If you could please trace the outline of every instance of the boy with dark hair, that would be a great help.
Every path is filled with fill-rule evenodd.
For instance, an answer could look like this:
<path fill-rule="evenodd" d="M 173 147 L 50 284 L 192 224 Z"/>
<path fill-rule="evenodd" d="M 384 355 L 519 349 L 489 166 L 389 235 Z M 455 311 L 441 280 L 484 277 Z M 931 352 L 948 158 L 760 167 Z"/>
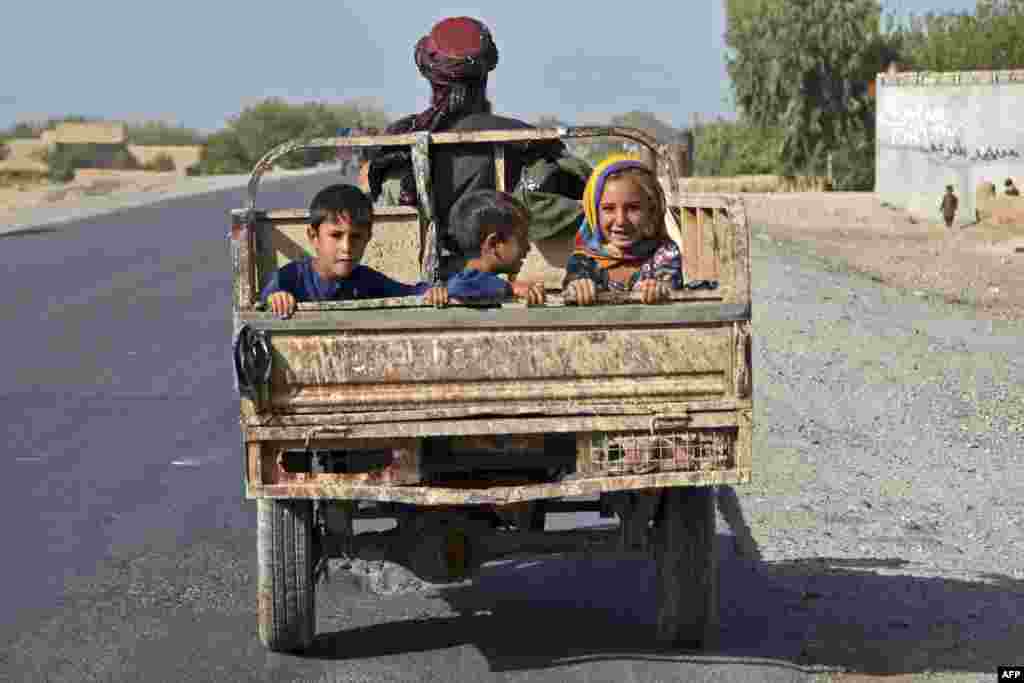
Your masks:
<path fill-rule="evenodd" d="M 1015 186 L 1014 182 L 1011 178 L 1007 178 L 1004 183 L 1005 193 L 1006 196 L 1020 196 L 1020 190 Z"/>
<path fill-rule="evenodd" d="M 428 284 L 406 285 L 360 263 L 372 235 L 373 209 L 369 198 L 357 187 L 346 184 L 336 184 L 323 189 L 312 200 L 309 211 L 311 221 L 306 233 L 316 254 L 288 264 L 276 271 L 259 296 L 275 314 L 285 317 L 293 315 L 297 301 L 316 301 L 400 297 L 425 295 L 424 303 L 443 304 L 448 300 L 443 288 L 431 288 Z"/>
<path fill-rule="evenodd" d="M 529 212 L 515 197 L 507 193 L 488 189 L 481 189 L 466 194 L 451 208 L 450 221 L 452 235 L 466 264 L 462 271 L 451 276 L 447 283 L 447 296 L 458 299 L 503 298 L 510 295 L 526 298 L 529 304 L 539 305 L 545 302 L 544 283 L 509 282 L 499 277 L 501 273 L 512 275 L 518 273 L 530 248 L 528 235 Z"/>

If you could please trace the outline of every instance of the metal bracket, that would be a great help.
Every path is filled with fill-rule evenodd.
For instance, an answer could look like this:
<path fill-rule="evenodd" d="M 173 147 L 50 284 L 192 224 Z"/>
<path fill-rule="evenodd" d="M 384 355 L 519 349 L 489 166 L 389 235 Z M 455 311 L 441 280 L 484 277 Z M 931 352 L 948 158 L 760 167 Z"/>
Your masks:
<path fill-rule="evenodd" d="M 327 433 L 335 433 L 344 435 L 351 431 L 349 427 L 337 425 L 319 425 L 311 428 L 307 431 L 304 442 L 304 449 L 308 454 L 310 451 L 310 446 L 312 438 L 317 435 Z"/>
<path fill-rule="evenodd" d="M 685 408 L 684 412 L 675 414 L 657 414 L 651 417 L 650 422 L 650 432 L 653 437 L 656 429 L 660 423 L 662 428 L 680 426 L 688 426 L 693 418 Z"/>

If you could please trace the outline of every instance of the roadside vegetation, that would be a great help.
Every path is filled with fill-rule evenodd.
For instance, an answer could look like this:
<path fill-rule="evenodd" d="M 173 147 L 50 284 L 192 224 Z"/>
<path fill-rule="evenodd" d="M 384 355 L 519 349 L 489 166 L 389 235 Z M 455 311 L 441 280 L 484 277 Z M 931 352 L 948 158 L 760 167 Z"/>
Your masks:
<path fill-rule="evenodd" d="M 236 116 L 228 120 L 226 127 L 207 138 L 200 169 L 201 174 L 248 173 L 259 159 L 273 147 L 296 138 L 333 137 L 342 128 L 383 128 L 389 121 L 389 116 L 383 110 L 371 105 L 356 102 L 337 105 L 318 103 L 290 104 L 278 98 L 270 98 L 245 109 Z M 299 168 L 312 166 L 332 158 L 336 154 L 331 150 L 310 150 L 283 158 L 277 163 L 284 168 Z"/>

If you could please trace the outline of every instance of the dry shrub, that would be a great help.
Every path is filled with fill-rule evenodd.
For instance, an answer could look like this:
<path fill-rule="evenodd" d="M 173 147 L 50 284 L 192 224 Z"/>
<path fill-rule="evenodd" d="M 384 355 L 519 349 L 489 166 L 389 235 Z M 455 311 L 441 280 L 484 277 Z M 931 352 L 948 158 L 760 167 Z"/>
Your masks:
<path fill-rule="evenodd" d="M 148 171 L 165 172 L 170 172 L 175 170 L 175 163 L 173 158 L 169 154 L 161 153 L 143 166 L 144 170 Z"/>
<path fill-rule="evenodd" d="M 819 176 L 805 176 L 789 177 L 774 175 L 749 175 L 747 176 L 721 177 L 692 177 L 680 179 L 680 191 L 688 193 L 769 193 L 807 192 L 819 192 L 828 190 L 827 178 Z"/>

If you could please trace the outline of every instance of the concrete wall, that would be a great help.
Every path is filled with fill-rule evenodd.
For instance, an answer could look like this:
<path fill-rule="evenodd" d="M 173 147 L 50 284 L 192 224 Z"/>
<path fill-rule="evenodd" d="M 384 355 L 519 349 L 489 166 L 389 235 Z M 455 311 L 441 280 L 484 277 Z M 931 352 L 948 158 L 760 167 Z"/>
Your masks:
<path fill-rule="evenodd" d="M 0 173 L 35 176 L 45 176 L 48 172 L 48 166 L 41 159 L 41 155 L 47 151 L 47 145 L 39 138 L 9 139 L 5 144 L 9 154 L 5 160 L 0 161 Z"/>
<path fill-rule="evenodd" d="M 5 144 L 9 151 L 9 160 L 34 160 L 38 161 L 48 150 L 47 144 L 39 138 L 19 138 L 8 140 Z"/>
<path fill-rule="evenodd" d="M 976 221 L 976 189 L 981 182 L 993 182 L 1001 194 L 1005 178 L 1012 177 L 1019 187 L 1024 183 L 1024 69 L 1019 71 L 879 74 L 877 92 L 876 191 L 882 201 L 901 207 L 922 218 L 942 221 L 939 204 L 946 185 L 953 185 L 960 202 L 956 223 L 963 225 Z"/>
<path fill-rule="evenodd" d="M 126 138 L 125 127 L 123 123 L 115 122 L 96 122 L 78 123 L 64 122 L 57 125 L 53 142 L 57 144 L 98 144 L 119 145 L 124 144 Z"/>

